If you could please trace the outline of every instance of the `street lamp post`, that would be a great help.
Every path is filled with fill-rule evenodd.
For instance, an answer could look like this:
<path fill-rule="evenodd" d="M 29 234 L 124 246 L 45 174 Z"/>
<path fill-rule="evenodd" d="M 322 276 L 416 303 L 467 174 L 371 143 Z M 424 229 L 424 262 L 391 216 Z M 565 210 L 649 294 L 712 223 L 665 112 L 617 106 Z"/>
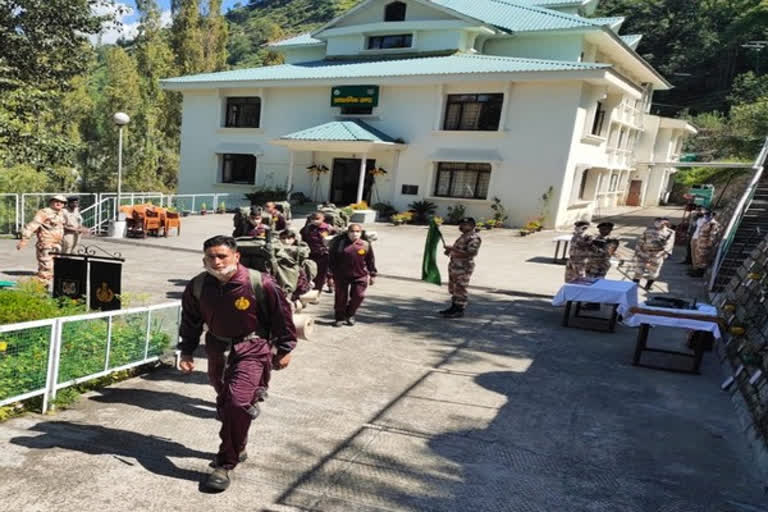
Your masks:
<path fill-rule="evenodd" d="M 120 206 L 121 198 L 122 170 L 122 154 L 123 132 L 123 127 L 129 123 L 130 118 L 126 113 L 118 112 L 113 115 L 113 120 L 119 128 L 118 149 L 118 171 L 117 194 L 115 213 L 115 218 L 117 219 Z"/>

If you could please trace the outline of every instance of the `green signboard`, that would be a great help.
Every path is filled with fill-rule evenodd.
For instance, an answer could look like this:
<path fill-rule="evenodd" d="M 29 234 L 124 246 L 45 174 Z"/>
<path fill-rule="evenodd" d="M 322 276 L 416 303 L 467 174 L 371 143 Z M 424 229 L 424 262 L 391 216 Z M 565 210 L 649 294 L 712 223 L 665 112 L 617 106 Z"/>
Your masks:
<path fill-rule="evenodd" d="M 369 106 L 374 107 L 378 106 L 379 94 L 379 86 L 373 85 L 360 85 L 358 86 L 343 86 L 333 87 L 331 91 L 331 106 L 335 107 L 354 106 Z"/>

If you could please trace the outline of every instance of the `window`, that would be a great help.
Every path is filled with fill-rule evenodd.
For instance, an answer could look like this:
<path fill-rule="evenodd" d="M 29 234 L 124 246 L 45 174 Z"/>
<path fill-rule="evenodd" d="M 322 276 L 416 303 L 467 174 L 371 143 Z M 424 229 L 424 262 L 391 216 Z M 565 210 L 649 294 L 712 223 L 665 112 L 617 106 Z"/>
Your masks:
<path fill-rule="evenodd" d="M 227 97 L 225 127 L 239 127 L 258 128 L 260 124 L 260 113 L 261 101 L 259 97 Z"/>
<path fill-rule="evenodd" d="M 417 195 L 419 187 L 416 185 L 408 185 L 404 184 L 401 189 L 401 193 L 404 195 Z"/>
<path fill-rule="evenodd" d="M 596 111 L 591 132 L 592 135 L 598 136 L 602 135 L 605 118 L 606 113 L 601 102 L 598 102 Z"/>
<path fill-rule="evenodd" d="M 617 144 L 617 148 L 619 149 L 623 149 L 622 143 L 623 145 L 625 135 L 625 131 L 623 129 L 619 131 L 619 135 Z"/>
<path fill-rule="evenodd" d="M 398 35 L 372 36 L 368 38 L 368 49 L 383 49 L 404 48 L 408 48 L 412 46 L 412 34 L 400 34 Z"/>
<path fill-rule="evenodd" d="M 609 186 L 609 192 L 615 192 L 617 189 L 619 177 L 618 174 L 612 174 L 610 179 Z"/>
<path fill-rule="evenodd" d="M 438 162 L 437 176 L 434 196 L 439 197 L 449 197 L 475 199 L 487 199 L 491 170 L 490 164 L 484 163 Z"/>
<path fill-rule="evenodd" d="M 340 107 L 342 115 L 371 115 L 373 112 L 373 106 L 368 105 L 366 106 L 344 106 Z"/>
<path fill-rule="evenodd" d="M 242 154 L 222 154 L 222 183 L 245 184 L 255 184 L 256 158 L 254 155 Z"/>
<path fill-rule="evenodd" d="M 444 125 L 444 130 L 496 131 L 499 127 L 503 100 L 503 94 L 470 94 L 466 95 L 448 95 Z"/>
<path fill-rule="evenodd" d="M 588 180 L 589 169 L 583 171 L 579 188 L 579 192 L 578 197 L 581 201 L 587 199 L 585 195 L 586 193 L 586 187 Z"/>
<path fill-rule="evenodd" d="M 398 1 L 388 4 L 385 8 L 384 21 L 387 22 L 404 21 L 406 13 L 406 4 Z"/>

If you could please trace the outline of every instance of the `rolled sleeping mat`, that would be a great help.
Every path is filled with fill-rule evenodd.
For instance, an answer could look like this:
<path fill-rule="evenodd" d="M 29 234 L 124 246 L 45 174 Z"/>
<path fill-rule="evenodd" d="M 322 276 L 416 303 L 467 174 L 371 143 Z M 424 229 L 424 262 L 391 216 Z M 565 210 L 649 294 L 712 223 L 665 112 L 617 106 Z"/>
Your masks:
<path fill-rule="evenodd" d="M 293 317 L 294 324 L 296 328 L 297 337 L 303 340 L 310 340 L 314 329 L 314 318 L 307 314 L 294 314 Z"/>
<path fill-rule="evenodd" d="M 300 300 L 305 306 L 308 304 L 319 304 L 320 292 L 319 290 L 310 290 L 310 291 L 300 296 Z"/>

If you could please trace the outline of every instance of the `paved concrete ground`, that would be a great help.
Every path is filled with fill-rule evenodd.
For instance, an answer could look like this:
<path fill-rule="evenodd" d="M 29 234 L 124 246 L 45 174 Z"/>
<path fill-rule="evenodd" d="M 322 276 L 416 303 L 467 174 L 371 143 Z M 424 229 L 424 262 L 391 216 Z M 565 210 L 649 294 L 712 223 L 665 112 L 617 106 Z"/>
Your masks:
<path fill-rule="evenodd" d="M 382 277 L 371 290 L 356 327 L 336 329 L 320 324 L 312 341 L 300 343 L 290 369 L 275 374 L 269 398 L 251 432 L 248 461 L 235 471 L 233 487 L 220 496 L 203 493 L 198 489 L 217 446 L 212 390 L 207 386 L 202 359 L 199 372 L 187 377 L 166 369 L 86 395 L 74 408 L 51 416 L 30 415 L 0 424 L 0 490 L 6 510 L 206 510 L 238 507 L 243 510 L 384 511 L 707 511 L 766 511 L 768 506 L 728 396 L 719 390 L 720 370 L 709 354 L 700 377 L 631 367 L 635 330 L 620 327 L 615 334 L 559 327 L 561 311 L 548 303 L 562 281 L 563 267 L 546 262 L 552 253 L 551 232 L 520 238 L 508 231 L 486 232 L 477 272 L 469 317 L 444 322 L 431 313 L 445 302 L 446 290 L 417 281 L 424 230 L 418 227 L 377 227 L 381 240 L 375 245 Z M 206 236 L 230 229 L 226 218 L 190 218 L 181 239 L 145 242 L 156 247 L 110 244 L 127 255 L 125 289 L 148 292 L 154 299 L 177 295 L 184 281 L 201 266 L 195 249 Z M 669 262 L 658 290 L 703 297 L 701 287 L 681 275 L 682 267 Z M 628 242 L 658 211 L 646 211 L 621 219 L 620 233 Z M 6 241 L 0 240 L 0 270 L 32 268 Z M 679 346 L 680 332 L 656 329 L 654 340 Z M 312 311 L 322 320 L 330 320 L 330 295 Z"/>

